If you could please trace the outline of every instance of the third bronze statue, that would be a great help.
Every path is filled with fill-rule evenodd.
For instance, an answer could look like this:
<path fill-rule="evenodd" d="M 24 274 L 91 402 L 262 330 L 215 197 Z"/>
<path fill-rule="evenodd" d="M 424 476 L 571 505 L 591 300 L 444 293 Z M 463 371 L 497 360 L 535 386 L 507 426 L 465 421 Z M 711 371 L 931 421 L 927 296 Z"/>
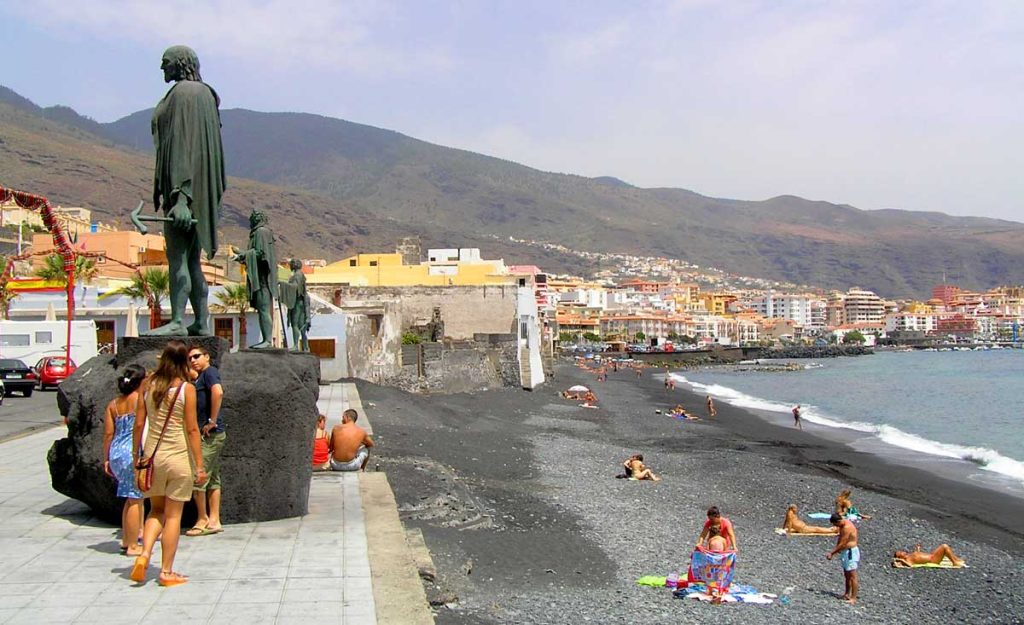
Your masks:
<path fill-rule="evenodd" d="M 246 281 L 250 304 L 257 312 L 261 334 L 261 341 L 251 346 L 250 349 L 263 349 L 272 347 L 272 319 L 273 301 L 278 294 L 277 263 L 273 232 L 268 225 L 266 215 L 261 211 L 253 210 L 250 216 L 250 230 L 248 248 L 231 256 L 234 260 L 246 265 Z"/>
<path fill-rule="evenodd" d="M 166 252 L 169 267 L 171 319 L 165 326 L 149 330 L 146 334 L 165 336 L 210 335 L 207 300 L 208 288 L 201 266 L 200 249 L 211 259 L 217 250 L 217 229 L 223 192 L 226 187 L 223 153 L 220 130 L 219 98 L 214 89 L 201 80 L 197 53 L 185 46 L 173 46 L 164 53 L 161 65 L 165 81 L 175 83 L 156 106 L 152 121 L 156 158 L 153 198 L 156 208 L 162 210 L 166 218 L 164 229 Z M 185 302 L 191 303 L 195 321 L 186 327 L 184 323 Z"/>
<path fill-rule="evenodd" d="M 307 334 L 311 324 L 311 313 L 310 300 L 307 290 L 305 276 L 302 271 L 303 264 L 300 259 L 290 259 L 289 266 L 292 272 L 287 282 L 279 282 L 280 300 L 288 310 L 287 316 L 288 324 L 292 333 L 294 349 L 298 351 L 309 351 Z"/>

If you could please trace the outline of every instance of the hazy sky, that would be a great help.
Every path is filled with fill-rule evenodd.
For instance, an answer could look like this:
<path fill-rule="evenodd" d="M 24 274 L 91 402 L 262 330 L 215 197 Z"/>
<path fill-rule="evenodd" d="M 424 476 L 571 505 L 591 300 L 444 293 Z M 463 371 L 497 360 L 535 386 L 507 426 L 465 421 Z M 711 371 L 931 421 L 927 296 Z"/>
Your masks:
<path fill-rule="evenodd" d="M 4 52 L 0 57 L 0 82 L 41 105 L 65 104 L 102 122 L 153 106 L 166 90 L 158 64 L 165 47 L 183 42 L 199 51 L 204 79 L 218 90 L 225 108 L 311 112 L 391 129 L 425 140 L 513 160 L 540 169 L 591 176 L 612 175 L 643 187 L 673 186 L 721 197 L 759 200 L 787 193 L 868 208 L 901 208 L 1024 220 L 1024 2 L 882 0 L 878 1 L 572 1 L 204 0 L 180 1 L 0 0 Z"/>

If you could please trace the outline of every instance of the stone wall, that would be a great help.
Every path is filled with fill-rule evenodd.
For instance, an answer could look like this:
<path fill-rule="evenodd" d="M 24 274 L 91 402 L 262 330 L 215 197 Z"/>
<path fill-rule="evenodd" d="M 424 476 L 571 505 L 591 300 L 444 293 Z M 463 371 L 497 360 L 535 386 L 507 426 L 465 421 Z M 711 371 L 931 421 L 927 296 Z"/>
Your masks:
<path fill-rule="evenodd" d="M 517 285 L 478 286 L 406 287 L 362 287 L 310 285 L 309 290 L 344 308 L 352 304 L 361 307 L 377 302 L 395 302 L 400 321 L 400 333 L 415 325 L 425 325 L 431 321 L 435 307 L 439 307 L 444 325 L 444 337 L 454 340 L 470 340 L 475 333 L 506 333 L 515 331 L 517 304 Z"/>
<path fill-rule="evenodd" d="M 361 314 L 348 314 L 346 320 L 346 353 L 349 376 L 378 383 L 398 375 L 400 368 L 401 333 L 397 327 L 397 316 L 385 314 L 379 317 L 376 335 L 373 331 L 373 323 L 368 316 Z"/>
<path fill-rule="evenodd" d="M 399 374 L 388 380 L 387 383 L 415 392 L 453 393 L 470 392 L 506 387 L 520 387 L 517 344 L 514 340 L 496 341 L 486 340 L 419 344 L 402 346 L 402 366 Z"/>

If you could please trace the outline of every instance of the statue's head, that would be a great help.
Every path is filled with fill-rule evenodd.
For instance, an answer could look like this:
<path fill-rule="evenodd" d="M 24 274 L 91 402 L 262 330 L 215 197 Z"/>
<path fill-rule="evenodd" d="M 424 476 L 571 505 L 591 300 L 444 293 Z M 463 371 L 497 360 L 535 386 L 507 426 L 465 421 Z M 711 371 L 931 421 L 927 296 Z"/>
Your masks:
<path fill-rule="evenodd" d="M 180 81 L 201 81 L 199 60 L 195 51 L 187 46 L 178 45 L 168 48 L 163 55 L 161 65 L 164 75 L 165 82 Z"/>
<path fill-rule="evenodd" d="M 289 261 L 289 266 L 292 271 L 296 271 L 302 269 L 303 264 L 301 259 L 294 258 Z"/>
<path fill-rule="evenodd" d="M 251 213 L 249 219 L 251 229 L 264 224 L 267 222 L 267 218 L 265 214 L 261 211 L 254 209 Z"/>

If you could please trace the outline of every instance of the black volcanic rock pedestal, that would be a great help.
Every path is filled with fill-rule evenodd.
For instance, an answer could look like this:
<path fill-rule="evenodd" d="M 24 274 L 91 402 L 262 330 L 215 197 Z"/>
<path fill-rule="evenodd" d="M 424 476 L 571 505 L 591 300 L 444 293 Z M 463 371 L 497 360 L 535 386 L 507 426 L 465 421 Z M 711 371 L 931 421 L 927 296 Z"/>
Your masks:
<path fill-rule="evenodd" d="M 312 442 L 315 429 L 319 384 L 319 361 L 315 355 L 277 349 L 230 351 L 225 340 L 214 337 L 188 338 L 189 344 L 202 344 L 210 351 L 213 364 L 219 368 L 225 393 L 221 413 L 227 435 L 222 458 L 222 518 L 225 523 L 264 521 L 306 514 L 311 470 Z M 117 357 L 99 356 L 82 364 L 58 389 L 59 411 L 68 418 L 68 437 L 55 442 L 47 455 L 54 490 L 88 504 L 101 519 L 120 525 L 122 500 L 117 499 L 115 481 L 103 472 L 103 422 L 105 406 L 116 396 L 116 377 L 125 365 L 136 363 L 153 370 L 167 338 L 145 337 L 120 339 Z"/>

